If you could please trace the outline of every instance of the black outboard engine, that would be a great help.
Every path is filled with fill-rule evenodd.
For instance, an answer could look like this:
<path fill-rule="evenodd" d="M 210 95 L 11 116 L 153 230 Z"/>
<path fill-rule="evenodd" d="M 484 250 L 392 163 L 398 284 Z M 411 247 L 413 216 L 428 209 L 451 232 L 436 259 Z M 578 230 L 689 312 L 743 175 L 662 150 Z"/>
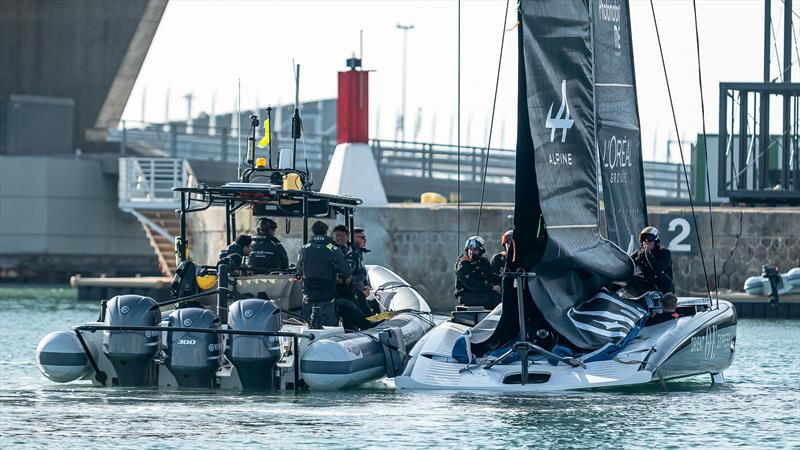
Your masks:
<path fill-rule="evenodd" d="M 218 366 L 219 354 L 219 335 L 210 333 L 185 331 L 168 331 L 166 358 L 166 365 L 175 378 L 180 387 L 201 388 L 214 388 L 214 376 Z M 219 328 L 220 319 L 212 311 L 201 308 L 179 308 L 169 315 L 169 327 L 202 328 Z"/>
<path fill-rule="evenodd" d="M 767 278 L 770 284 L 771 291 L 769 301 L 770 299 L 770 307 L 776 307 L 779 303 L 780 299 L 779 295 L 779 291 L 780 275 L 777 265 L 768 264 L 770 265 L 762 265 L 762 277 Z"/>
<path fill-rule="evenodd" d="M 152 360 L 158 348 L 159 338 L 159 331 L 106 330 L 103 336 L 103 351 L 113 366 L 117 376 L 117 382 L 122 386 L 147 386 L 154 385 L 156 381 L 155 367 Z M 160 313 L 156 301 L 151 298 L 138 295 L 124 295 L 114 297 L 106 303 L 105 324 L 111 326 L 156 326 L 160 320 Z"/>
<path fill-rule="evenodd" d="M 274 381 L 275 367 L 281 356 L 278 336 L 265 336 L 231 335 L 226 350 L 226 355 L 236 368 L 243 390 L 266 390 L 274 388 Z M 281 325 L 280 309 L 273 302 L 260 299 L 246 299 L 237 301 L 231 305 L 228 320 L 229 327 L 233 330 L 239 330 L 273 332 L 280 331 Z"/>

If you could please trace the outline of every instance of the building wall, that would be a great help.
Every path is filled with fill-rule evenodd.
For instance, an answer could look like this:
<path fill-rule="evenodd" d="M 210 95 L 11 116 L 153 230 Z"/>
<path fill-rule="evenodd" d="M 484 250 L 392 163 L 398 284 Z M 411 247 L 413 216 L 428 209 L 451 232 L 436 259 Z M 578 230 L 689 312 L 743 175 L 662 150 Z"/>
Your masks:
<path fill-rule="evenodd" d="M 104 173 L 102 160 L 93 158 L 43 157 L 0 157 L 0 270 L 6 271 L 6 277 L 13 277 L 14 273 L 44 280 L 63 280 L 74 273 L 95 274 L 132 274 L 139 273 L 158 274 L 158 266 L 142 227 L 134 217 L 119 210 L 117 206 L 117 177 Z"/>
<path fill-rule="evenodd" d="M 452 205 L 393 204 L 388 206 L 359 208 L 355 224 L 366 228 L 369 252 L 366 257 L 367 264 L 379 264 L 391 268 L 417 288 L 436 311 L 447 311 L 454 305 L 453 288 L 454 281 L 453 266 L 467 236 L 475 234 L 478 211 L 476 206 L 461 206 L 461 238 L 457 234 L 457 209 Z M 736 208 L 718 208 L 713 214 L 719 283 L 720 289 L 741 292 L 746 278 L 761 274 L 761 264 L 777 263 L 783 272 L 800 264 L 800 209 Z M 667 241 L 677 240 L 681 227 L 670 230 L 672 224 L 687 221 L 691 228 L 688 236 L 680 241 L 691 248 L 689 252 L 673 251 L 675 283 L 679 296 L 705 292 L 706 286 L 690 210 L 686 208 L 650 208 L 649 221 L 660 228 Z M 211 209 L 198 216 L 196 220 L 203 222 L 202 229 L 194 228 L 194 250 L 210 258 L 203 262 L 214 263 L 219 250 L 224 247 L 224 212 L 220 209 Z M 500 250 L 500 235 L 512 225 L 513 210 L 510 205 L 490 205 L 483 210 L 480 235 L 485 238 L 489 255 Z M 713 287 L 712 255 L 707 212 L 698 211 L 697 220 L 708 272 Z M 280 219 L 278 237 L 283 240 L 290 257 L 290 262 L 295 262 L 300 245 L 299 238 L 287 238 L 283 232 L 284 222 Z M 254 230 L 254 219 L 244 210 L 238 217 L 239 233 Z M 296 237 L 303 230 L 300 221 L 292 221 L 292 232 Z"/>

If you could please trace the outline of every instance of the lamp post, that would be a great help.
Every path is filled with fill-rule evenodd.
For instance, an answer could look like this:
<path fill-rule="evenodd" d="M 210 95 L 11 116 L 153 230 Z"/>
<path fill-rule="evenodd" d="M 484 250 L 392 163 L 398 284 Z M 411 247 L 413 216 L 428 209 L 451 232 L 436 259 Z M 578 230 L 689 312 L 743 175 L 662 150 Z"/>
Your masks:
<path fill-rule="evenodd" d="M 406 109 L 406 85 L 407 63 L 407 37 L 408 31 L 414 29 L 414 25 L 404 25 L 398 24 L 395 26 L 403 32 L 403 62 L 402 85 L 401 96 L 402 94 L 401 107 L 401 114 L 397 126 L 398 130 L 399 130 L 403 140 L 405 140 L 405 135 L 404 131 L 405 127 Z"/>

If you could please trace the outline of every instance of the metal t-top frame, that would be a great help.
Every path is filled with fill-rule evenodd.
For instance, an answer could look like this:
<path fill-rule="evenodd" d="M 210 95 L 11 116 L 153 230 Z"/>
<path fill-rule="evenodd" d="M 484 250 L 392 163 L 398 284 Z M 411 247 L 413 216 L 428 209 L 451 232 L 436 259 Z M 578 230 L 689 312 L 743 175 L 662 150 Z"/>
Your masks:
<path fill-rule="evenodd" d="M 172 189 L 180 194 L 180 236 L 176 245 L 183 248 L 175 248 L 182 262 L 186 257 L 186 218 L 188 214 L 203 211 L 213 206 L 224 206 L 226 214 L 226 240 L 228 245 L 235 239 L 236 225 L 236 212 L 244 206 L 252 206 L 255 216 L 294 217 L 303 218 L 303 244 L 308 242 L 308 223 L 310 218 L 331 218 L 342 213 L 345 223 L 350 227 L 352 241 L 353 219 L 355 210 L 362 202 L 360 198 L 325 194 L 305 189 L 284 189 L 279 185 L 268 183 L 244 182 L 234 182 L 216 187 L 202 185 L 197 187 L 180 187 Z M 281 179 L 290 173 L 296 173 L 303 181 L 305 173 L 289 169 L 255 169 L 254 174 L 271 179 L 275 174 Z"/>

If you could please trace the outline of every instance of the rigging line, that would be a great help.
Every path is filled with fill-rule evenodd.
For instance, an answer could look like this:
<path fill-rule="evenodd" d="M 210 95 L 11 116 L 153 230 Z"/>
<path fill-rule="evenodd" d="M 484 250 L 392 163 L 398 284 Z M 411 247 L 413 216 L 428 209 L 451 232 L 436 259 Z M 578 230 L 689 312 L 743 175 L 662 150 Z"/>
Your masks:
<path fill-rule="evenodd" d="M 706 186 L 706 192 L 708 196 L 708 205 L 712 252 L 713 270 L 717 310 L 719 307 L 719 292 L 718 277 L 716 263 L 716 251 L 714 233 L 710 179 L 708 163 L 708 152 L 706 129 L 704 100 L 702 80 L 701 59 L 700 55 L 699 34 L 697 15 L 696 0 L 692 0 L 694 17 L 698 73 L 698 79 L 700 94 L 703 141 L 705 166 Z"/>
<path fill-rule="evenodd" d="M 484 202 L 486 182 L 491 145 L 492 134 L 496 108 L 496 103 L 499 85 L 499 80 L 501 71 L 501 67 L 504 44 L 510 0 L 507 0 L 502 31 L 500 53 L 499 57 L 494 96 L 487 143 L 483 171 L 480 202 L 476 230 L 476 235 L 480 235 L 480 228 L 482 216 L 482 211 Z"/>
<path fill-rule="evenodd" d="M 703 250 L 698 227 L 694 204 L 692 197 L 692 192 L 684 157 L 681 140 L 678 138 L 678 143 L 682 166 L 686 185 L 689 195 L 689 199 L 694 225 L 696 232 L 701 261 L 709 299 L 711 298 L 710 288 Z M 665 78 L 676 135 L 680 136 L 669 80 L 664 57 L 663 50 L 655 12 L 653 0 L 650 0 L 650 4 L 660 53 L 663 71 Z"/>
<path fill-rule="evenodd" d="M 461 0 L 458 0 L 457 7 L 457 98 L 457 199 L 457 235 L 456 240 L 458 252 L 457 256 L 461 254 L 462 250 L 460 245 L 461 233 Z"/>
<path fill-rule="evenodd" d="M 794 22 L 792 22 L 791 28 L 793 40 L 794 40 L 795 51 L 798 56 L 798 57 L 792 64 L 792 65 L 799 60 L 800 60 L 800 50 L 798 49 L 798 45 L 797 38 L 795 33 L 795 29 Z"/>
<path fill-rule="evenodd" d="M 773 22 L 770 16 L 770 28 L 772 33 L 773 41 L 773 47 L 776 53 L 776 63 L 778 67 L 778 70 L 780 74 L 781 80 L 784 81 L 784 73 L 781 68 L 780 57 L 777 46 L 777 41 L 776 34 L 774 29 Z M 776 79 L 777 81 L 777 76 Z"/>
<path fill-rule="evenodd" d="M 755 116 L 755 112 L 751 114 L 748 110 L 747 114 L 748 118 L 753 119 L 753 133 L 755 134 L 758 128 L 759 124 L 758 118 Z M 777 147 L 780 143 L 778 141 L 772 140 L 767 147 L 766 152 L 769 152 L 773 147 Z M 730 96 L 733 101 L 735 105 L 740 105 L 740 101 L 734 96 Z M 760 157 L 765 152 L 756 151 L 754 158 Z M 749 137 L 750 133 L 750 124 L 748 120 L 747 125 L 747 131 Z M 748 166 L 750 163 L 750 158 L 751 154 L 748 154 Z M 747 169 L 746 168 L 738 173 L 740 174 Z M 787 133 L 782 132 L 781 136 Z M 752 153 L 751 151 L 748 153 Z M 755 111 L 755 104 L 754 109 Z"/>
<path fill-rule="evenodd" d="M 793 11 L 795 10 L 791 10 L 791 13 L 800 19 L 800 15 L 797 15 L 799 14 Z M 781 0 L 781 1 L 783 4 L 784 9 L 786 6 L 785 0 Z"/>
<path fill-rule="evenodd" d="M 241 84 L 240 79 L 237 79 L 237 99 L 236 103 L 237 115 L 237 127 L 236 131 L 238 142 L 237 146 L 238 150 L 238 155 L 237 178 L 241 178 L 242 155 L 241 148 L 241 128 L 240 124 L 241 116 Z M 233 121 L 230 122 L 233 124 Z"/>

